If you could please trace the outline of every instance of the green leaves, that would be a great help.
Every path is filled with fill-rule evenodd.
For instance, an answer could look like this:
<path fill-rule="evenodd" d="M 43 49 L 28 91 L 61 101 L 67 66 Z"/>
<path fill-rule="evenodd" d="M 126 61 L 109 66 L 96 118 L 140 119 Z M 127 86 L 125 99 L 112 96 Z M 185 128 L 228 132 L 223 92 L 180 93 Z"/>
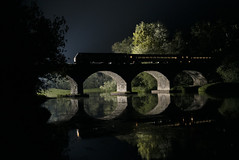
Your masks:
<path fill-rule="evenodd" d="M 142 22 L 139 24 L 137 24 L 134 32 L 132 37 L 125 38 L 122 42 L 117 42 L 112 45 L 112 51 L 115 53 L 121 53 L 142 54 L 179 54 L 182 52 L 184 45 L 185 47 L 185 42 L 182 37 L 182 33 L 177 31 L 173 37 L 170 40 L 168 31 L 166 27 L 162 24 L 158 22 L 154 23 L 146 23 Z"/>
<path fill-rule="evenodd" d="M 159 54 L 164 52 L 164 44 L 167 43 L 168 34 L 167 31 L 166 27 L 158 22 L 156 23 L 147 23 L 141 22 L 140 24 L 136 25 L 135 32 L 133 33 L 132 51 L 133 54 L 154 54 L 158 53 Z"/>

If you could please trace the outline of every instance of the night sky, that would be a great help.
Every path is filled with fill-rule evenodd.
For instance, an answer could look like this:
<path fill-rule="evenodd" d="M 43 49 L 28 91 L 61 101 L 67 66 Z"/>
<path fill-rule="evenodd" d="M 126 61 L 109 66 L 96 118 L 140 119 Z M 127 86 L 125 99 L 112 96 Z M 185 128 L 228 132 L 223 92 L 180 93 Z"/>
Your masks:
<path fill-rule="evenodd" d="M 125 37 L 132 36 L 136 25 L 142 21 L 150 23 L 159 21 L 165 25 L 172 32 L 177 29 L 181 30 L 182 29 L 189 28 L 194 23 L 202 20 L 206 20 L 212 18 L 234 18 L 239 15 L 238 8 L 238 0 L 36 0 L 41 9 L 46 17 L 49 18 L 56 16 L 64 16 L 70 29 L 66 35 L 67 40 L 65 56 L 71 59 L 68 61 L 72 63 L 74 55 L 78 52 L 111 52 L 111 48 L 112 44 L 118 41 L 122 41 Z"/>

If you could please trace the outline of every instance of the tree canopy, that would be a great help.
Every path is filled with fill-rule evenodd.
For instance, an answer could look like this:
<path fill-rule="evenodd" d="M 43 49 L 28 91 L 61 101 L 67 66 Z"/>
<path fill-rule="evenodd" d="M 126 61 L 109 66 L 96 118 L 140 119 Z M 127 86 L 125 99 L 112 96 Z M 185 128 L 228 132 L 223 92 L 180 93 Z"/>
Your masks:
<path fill-rule="evenodd" d="M 181 54 L 184 48 L 185 44 L 185 42 L 182 37 L 182 32 L 177 32 L 172 36 L 170 38 L 168 29 L 161 23 L 160 22 L 150 23 L 140 22 L 142 23 L 137 24 L 133 33 L 132 37 L 125 38 L 123 41 L 114 43 L 112 46 L 112 51 L 115 53 L 121 53 L 142 54 Z"/>
<path fill-rule="evenodd" d="M 160 54 L 165 53 L 165 45 L 167 44 L 168 32 L 165 26 L 162 24 L 158 22 L 156 23 L 147 23 L 141 22 L 140 24 L 136 25 L 135 32 L 133 33 L 132 44 L 132 53 L 135 54 L 153 54 L 157 53 Z"/>

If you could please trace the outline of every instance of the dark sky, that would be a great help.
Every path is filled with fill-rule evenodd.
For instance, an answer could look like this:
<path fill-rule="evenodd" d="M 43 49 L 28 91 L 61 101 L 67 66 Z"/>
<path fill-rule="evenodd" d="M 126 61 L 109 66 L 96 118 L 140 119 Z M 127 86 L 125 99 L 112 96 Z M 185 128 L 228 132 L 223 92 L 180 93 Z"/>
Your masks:
<path fill-rule="evenodd" d="M 55 16 L 64 16 L 69 27 L 69 31 L 66 35 L 67 42 L 65 55 L 70 58 L 69 62 L 72 62 L 74 55 L 78 52 L 111 52 L 111 48 L 112 44 L 118 41 L 122 41 L 125 37 L 132 36 L 136 25 L 142 21 L 147 22 L 154 22 L 158 21 L 166 25 L 169 30 L 172 31 L 176 29 L 183 29 L 187 28 L 196 22 L 213 17 L 224 17 L 231 18 L 232 16 L 239 15 L 238 8 L 238 0 L 36 0 L 47 18 L 51 18 Z"/>

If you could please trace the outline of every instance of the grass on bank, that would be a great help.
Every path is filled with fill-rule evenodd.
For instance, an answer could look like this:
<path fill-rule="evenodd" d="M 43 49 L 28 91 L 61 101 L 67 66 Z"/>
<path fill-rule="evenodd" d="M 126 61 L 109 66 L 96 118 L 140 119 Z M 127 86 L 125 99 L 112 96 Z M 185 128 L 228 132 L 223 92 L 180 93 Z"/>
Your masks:
<path fill-rule="evenodd" d="M 43 95 L 50 98 L 54 98 L 66 95 L 69 95 L 70 94 L 70 90 L 60 89 L 52 88 L 51 88 L 47 89 L 47 90 L 40 93 L 39 95 Z M 98 88 L 94 88 L 92 89 L 84 89 L 84 93 L 100 92 L 104 92 L 100 89 Z"/>
<path fill-rule="evenodd" d="M 227 83 L 219 82 L 217 83 L 213 83 L 205 85 L 199 88 L 198 91 L 200 93 L 205 93 L 211 96 L 216 97 L 226 97 L 237 96 L 238 98 L 239 92 L 239 83 Z"/>

